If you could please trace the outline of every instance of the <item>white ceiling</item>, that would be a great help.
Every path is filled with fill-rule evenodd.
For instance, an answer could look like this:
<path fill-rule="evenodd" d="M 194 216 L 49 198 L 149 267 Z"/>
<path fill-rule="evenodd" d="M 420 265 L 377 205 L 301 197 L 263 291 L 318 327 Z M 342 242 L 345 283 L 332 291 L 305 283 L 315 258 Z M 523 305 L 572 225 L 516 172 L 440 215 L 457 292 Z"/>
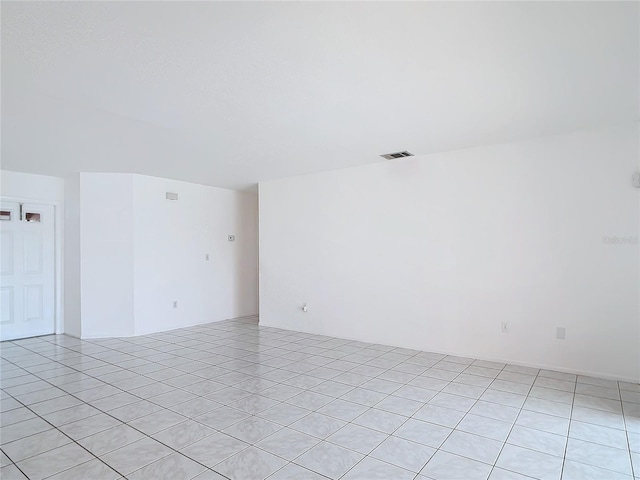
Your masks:
<path fill-rule="evenodd" d="M 2 169 L 57 175 L 76 171 L 133 172 L 231 188 L 246 188 L 258 181 L 382 161 L 377 155 L 405 149 L 418 154 L 510 141 L 639 119 L 639 2 L 352 2 L 245 2 L 55 2 L 33 3 L 2 1 Z"/>

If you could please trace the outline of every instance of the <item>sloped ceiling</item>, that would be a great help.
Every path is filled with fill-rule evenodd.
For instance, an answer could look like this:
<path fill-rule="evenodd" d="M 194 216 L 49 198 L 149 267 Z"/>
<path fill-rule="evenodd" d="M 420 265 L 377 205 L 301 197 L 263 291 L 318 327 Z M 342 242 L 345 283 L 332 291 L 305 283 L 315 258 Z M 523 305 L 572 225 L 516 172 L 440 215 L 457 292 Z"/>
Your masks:
<path fill-rule="evenodd" d="M 378 155 L 405 149 L 418 155 L 493 143 L 501 143 L 639 119 L 639 2 L 95 2 L 2 2 L 2 169 L 54 175 L 80 171 L 133 172 L 230 188 L 245 189 L 259 181 L 383 161 Z"/>

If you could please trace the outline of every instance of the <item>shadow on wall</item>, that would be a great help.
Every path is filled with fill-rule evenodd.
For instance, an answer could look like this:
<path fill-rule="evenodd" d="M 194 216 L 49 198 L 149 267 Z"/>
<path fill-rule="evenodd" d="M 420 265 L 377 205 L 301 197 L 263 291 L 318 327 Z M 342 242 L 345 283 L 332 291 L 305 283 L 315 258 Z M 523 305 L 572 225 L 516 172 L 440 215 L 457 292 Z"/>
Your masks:
<path fill-rule="evenodd" d="M 134 194 L 135 209 L 136 322 L 136 333 L 146 333 L 255 314 L 257 310 L 257 269 L 255 260 L 257 253 L 257 199 L 255 194 L 136 175 Z M 176 200 L 166 199 L 166 192 L 177 194 Z M 235 235 L 235 241 L 228 241 L 228 235 Z"/>
<path fill-rule="evenodd" d="M 230 235 L 235 235 L 235 240 L 231 243 L 233 254 L 234 290 L 235 294 L 234 305 L 240 316 L 258 315 L 258 198 L 256 194 L 250 193 L 242 193 L 237 196 L 237 208 L 234 209 L 235 213 L 234 223 L 236 232 L 229 232 Z"/>

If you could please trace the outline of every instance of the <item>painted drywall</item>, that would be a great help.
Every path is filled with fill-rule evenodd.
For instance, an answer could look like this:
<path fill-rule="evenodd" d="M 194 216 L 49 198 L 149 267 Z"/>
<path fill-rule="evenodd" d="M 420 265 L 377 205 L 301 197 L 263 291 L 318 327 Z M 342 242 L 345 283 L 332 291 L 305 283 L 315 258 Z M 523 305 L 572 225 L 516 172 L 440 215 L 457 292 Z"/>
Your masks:
<path fill-rule="evenodd" d="M 134 334 L 134 319 L 133 315 L 134 295 L 133 268 L 133 211 L 132 174 L 80 173 L 80 239 L 81 303 L 82 337 L 129 336 Z"/>
<path fill-rule="evenodd" d="M 64 274 L 64 333 L 78 337 L 82 336 L 81 313 L 81 269 L 80 212 L 80 175 L 76 173 L 65 177 L 64 182 L 65 205 L 63 218 L 65 238 L 63 254 Z"/>
<path fill-rule="evenodd" d="M 81 173 L 74 184 L 74 176 L 68 180 L 69 197 L 74 200 L 68 211 L 71 228 L 78 224 L 78 244 L 73 243 L 68 262 L 70 267 L 69 283 L 72 294 L 69 298 L 72 313 L 79 306 L 81 313 L 81 337 L 86 338 L 136 335 L 173 329 L 191 325 L 257 314 L 257 195 L 177 181 L 131 174 Z M 178 201 L 166 200 L 166 192 L 178 193 Z M 235 235 L 234 243 L 227 240 L 229 234 Z M 76 280 L 75 271 L 79 280 L 79 288 L 72 282 Z M 178 301 L 178 308 L 173 308 L 173 301 Z"/>
<path fill-rule="evenodd" d="M 260 183 L 259 188 L 260 322 L 264 325 L 413 348 L 639 381 L 640 377 L 639 238 L 640 190 L 631 187 L 631 175 L 639 169 L 639 126 L 635 124 L 386 162 L 374 165 Z M 556 340 L 556 327 L 566 328 L 566 340 Z M 508 322 L 510 333 L 501 333 L 501 322 Z M 307 314 L 299 307 L 307 302 Z"/>
<path fill-rule="evenodd" d="M 257 311 L 257 195 L 148 176 L 135 175 L 133 179 L 133 201 L 135 321 L 135 334 L 142 334 L 242 316 L 255 315 Z M 166 200 L 166 192 L 176 193 L 179 200 Z M 235 235 L 235 241 L 228 241 L 228 235 Z M 173 308 L 174 300 L 178 306 Z"/>
<path fill-rule="evenodd" d="M 55 217 L 55 320 L 55 332 L 60 333 L 67 331 L 64 294 L 65 278 L 65 272 L 63 262 L 64 257 L 63 253 L 65 246 L 64 215 L 65 201 L 65 183 L 63 178 L 3 170 L 0 173 L 0 196 L 20 201 L 50 204 L 54 205 Z"/>
<path fill-rule="evenodd" d="M 63 202 L 65 190 L 64 179 L 57 177 L 2 170 L 0 173 L 0 196 L 12 197 L 36 201 L 55 202 Z"/>

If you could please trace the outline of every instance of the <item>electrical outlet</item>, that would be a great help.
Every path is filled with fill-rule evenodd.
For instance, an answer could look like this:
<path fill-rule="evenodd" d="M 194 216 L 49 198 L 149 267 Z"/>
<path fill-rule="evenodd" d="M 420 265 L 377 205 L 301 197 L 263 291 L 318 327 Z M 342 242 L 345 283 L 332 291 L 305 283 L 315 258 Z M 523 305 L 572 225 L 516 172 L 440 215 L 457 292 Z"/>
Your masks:
<path fill-rule="evenodd" d="M 173 309 L 177 309 L 178 307 L 178 301 L 176 300 L 177 301 L 173 301 Z"/>
<path fill-rule="evenodd" d="M 509 324 L 506 322 L 502 322 L 501 325 L 501 329 L 502 333 L 509 333 Z"/>

